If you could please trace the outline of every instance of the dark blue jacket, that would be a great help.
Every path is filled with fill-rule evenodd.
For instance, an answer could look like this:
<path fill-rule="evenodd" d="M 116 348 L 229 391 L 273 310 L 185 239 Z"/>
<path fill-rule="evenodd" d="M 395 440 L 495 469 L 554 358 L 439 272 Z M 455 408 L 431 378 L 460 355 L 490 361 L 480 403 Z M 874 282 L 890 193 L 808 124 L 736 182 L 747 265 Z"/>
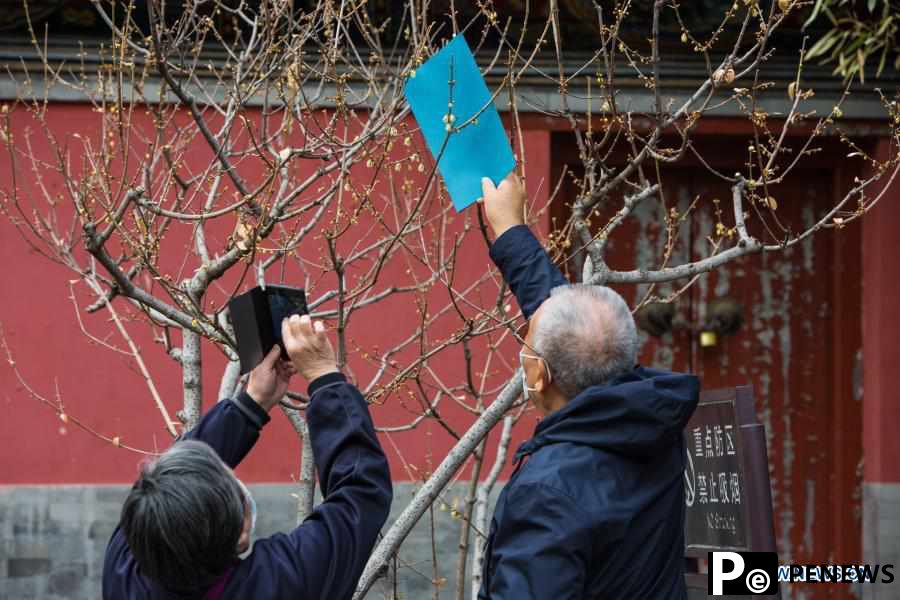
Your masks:
<path fill-rule="evenodd" d="M 320 377 L 311 384 L 307 419 L 323 501 L 299 527 L 286 534 L 278 534 L 254 542 L 252 554 L 236 563 L 227 580 L 221 599 L 280 599 L 305 600 L 350 598 L 388 514 L 392 497 L 392 489 L 388 464 L 376 436 L 366 403 L 360 393 L 341 375 L 337 373 Z M 210 445 L 229 466 L 236 467 L 252 448 L 269 416 L 245 393 L 237 398 L 220 402 L 184 438 L 203 441 Z M 185 597 L 169 593 L 142 576 L 121 531 L 117 528 L 107 548 L 103 577 L 103 598 L 111 600 L 172 599 Z M 203 591 L 194 597 L 203 598 Z"/>
<path fill-rule="evenodd" d="M 567 600 L 571 599 L 682 600 L 686 597 L 685 585 L 683 476 L 685 451 L 682 431 L 698 401 L 699 383 L 694 376 L 638 367 L 607 384 L 589 388 L 537 424 L 534 436 L 520 447 L 515 456 L 516 470 L 498 499 L 489 533 L 480 599 L 503 600 Z M 528 228 L 522 225 L 506 232 L 493 244 L 490 254 L 512 289 L 526 317 L 530 317 L 555 286 L 567 283 Z"/>

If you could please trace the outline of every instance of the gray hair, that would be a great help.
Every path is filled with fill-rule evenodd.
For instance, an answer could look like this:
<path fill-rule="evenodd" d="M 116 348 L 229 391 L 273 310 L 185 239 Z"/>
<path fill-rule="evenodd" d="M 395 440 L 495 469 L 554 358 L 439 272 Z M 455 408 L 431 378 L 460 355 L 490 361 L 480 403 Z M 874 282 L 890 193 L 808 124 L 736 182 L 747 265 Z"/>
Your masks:
<path fill-rule="evenodd" d="M 633 369 L 636 363 L 637 337 L 634 319 L 628 306 L 620 295 L 608 287 L 580 284 L 557 286 L 543 305 L 534 334 L 535 349 L 548 363 L 554 382 L 567 399 L 572 399 L 589 387 L 606 383 L 612 379 Z"/>
<path fill-rule="evenodd" d="M 202 442 L 189 440 L 177 443 L 157 459 L 144 465 L 123 506 L 120 524 L 128 544 L 143 574 L 157 581 L 171 592 L 191 592 L 211 585 L 237 555 L 237 547 L 244 522 L 244 497 L 236 478 L 211 447 Z"/>

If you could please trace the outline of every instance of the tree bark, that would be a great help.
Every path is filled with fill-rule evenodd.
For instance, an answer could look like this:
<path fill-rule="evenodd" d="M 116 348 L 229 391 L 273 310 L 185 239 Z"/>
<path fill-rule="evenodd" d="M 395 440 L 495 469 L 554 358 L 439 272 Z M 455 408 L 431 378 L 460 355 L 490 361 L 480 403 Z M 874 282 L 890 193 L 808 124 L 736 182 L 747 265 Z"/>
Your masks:
<path fill-rule="evenodd" d="M 221 400 L 234 397 L 236 393 L 240 379 L 240 370 L 241 366 L 239 361 L 229 361 L 224 371 L 220 384 L 217 399 Z"/>
<path fill-rule="evenodd" d="M 183 380 L 183 408 L 179 415 L 183 422 L 186 430 L 191 430 L 200 420 L 202 404 L 201 353 L 201 335 L 185 327 L 182 331 L 183 340 L 181 357 Z"/>
<path fill-rule="evenodd" d="M 314 502 L 315 488 L 315 466 L 313 452 L 309 434 L 308 424 L 299 411 L 282 407 L 282 411 L 291 423 L 301 441 L 300 471 L 298 484 L 297 499 L 297 524 L 302 523 L 312 511 Z"/>
<path fill-rule="evenodd" d="M 504 418 L 503 427 L 494 463 L 485 481 L 478 487 L 475 504 L 475 514 L 473 526 L 485 536 L 489 535 L 489 517 L 488 502 L 490 494 L 505 464 L 511 439 L 512 426 L 514 422 L 513 417 L 508 415 Z M 485 558 L 484 551 L 485 543 L 476 544 L 473 556 L 471 587 L 471 599 L 477 598 L 482 582 L 483 563 Z"/>
<path fill-rule="evenodd" d="M 457 565 L 457 600 L 465 600 L 466 574 L 466 567 L 468 562 L 470 534 L 472 526 L 472 520 L 481 470 L 483 465 L 486 436 L 476 449 L 474 463 L 472 467 L 472 474 L 467 492 L 461 523 L 458 560 Z"/>

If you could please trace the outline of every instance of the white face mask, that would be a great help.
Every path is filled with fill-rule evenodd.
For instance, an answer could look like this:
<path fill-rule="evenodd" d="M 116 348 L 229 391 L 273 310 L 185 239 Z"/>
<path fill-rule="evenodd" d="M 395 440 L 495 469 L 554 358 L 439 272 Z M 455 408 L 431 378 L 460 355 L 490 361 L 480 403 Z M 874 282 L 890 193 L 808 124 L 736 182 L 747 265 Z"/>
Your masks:
<path fill-rule="evenodd" d="M 522 389 L 523 389 L 522 393 L 524 401 L 527 402 L 529 401 L 529 391 L 531 391 L 528 385 L 527 378 L 525 371 L 523 366 L 522 371 Z"/>
<path fill-rule="evenodd" d="M 529 392 L 537 391 L 537 388 L 529 387 L 526 373 L 524 365 L 524 358 L 530 358 L 541 361 L 548 374 L 548 383 L 552 380 L 549 368 L 548 366 L 542 357 L 528 354 L 523 351 L 520 351 L 519 355 L 522 374 L 523 399 L 527 402 L 529 399 Z"/>
<path fill-rule="evenodd" d="M 237 479 L 237 481 L 243 492 L 250 506 L 251 516 L 251 526 L 249 534 L 250 541 L 251 539 L 252 541 L 257 519 L 257 506 L 253 497 L 246 485 L 241 480 Z"/>

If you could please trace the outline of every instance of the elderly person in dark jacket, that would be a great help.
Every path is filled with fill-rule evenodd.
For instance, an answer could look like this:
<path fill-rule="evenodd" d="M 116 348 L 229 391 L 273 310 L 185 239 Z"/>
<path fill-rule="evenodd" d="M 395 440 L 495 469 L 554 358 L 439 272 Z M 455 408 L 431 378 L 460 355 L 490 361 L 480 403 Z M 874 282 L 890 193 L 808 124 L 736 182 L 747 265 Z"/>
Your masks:
<path fill-rule="evenodd" d="M 483 182 L 483 208 L 496 237 L 489 253 L 514 293 L 529 325 L 520 356 L 523 373 L 523 392 L 544 415 L 531 438 L 515 454 L 516 469 L 498 499 L 487 542 L 480 600 L 573 600 L 577 599 L 682 600 L 686 597 L 684 577 L 684 456 L 683 430 L 698 401 L 699 383 L 692 375 L 636 367 L 636 328 L 625 300 L 607 287 L 568 284 L 524 223 L 525 192 L 513 174 L 496 189 L 488 179 Z"/>
<path fill-rule="evenodd" d="M 246 391 L 233 400 L 221 400 L 184 439 L 144 468 L 123 506 L 120 524 L 107 547 L 103 576 L 103 599 L 129 600 L 190 598 L 205 599 L 349 599 L 388 514 L 392 493 L 389 470 L 363 397 L 337 370 L 334 352 L 321 323 L 312 324 L 308 316 L 294 316 L 282 324 L 283 339 L 293 365 L 280 361 L 277 346 L 251 374 Z M 323 501 L 295 530 L 256 541 L 249 556 L 238 558 L 249 549 L 256 510 L 251 494 L 232 472 L 252 448 L 273 407 L 283 398 L 294 370 L 310 381 L 307 417 Z"/>

